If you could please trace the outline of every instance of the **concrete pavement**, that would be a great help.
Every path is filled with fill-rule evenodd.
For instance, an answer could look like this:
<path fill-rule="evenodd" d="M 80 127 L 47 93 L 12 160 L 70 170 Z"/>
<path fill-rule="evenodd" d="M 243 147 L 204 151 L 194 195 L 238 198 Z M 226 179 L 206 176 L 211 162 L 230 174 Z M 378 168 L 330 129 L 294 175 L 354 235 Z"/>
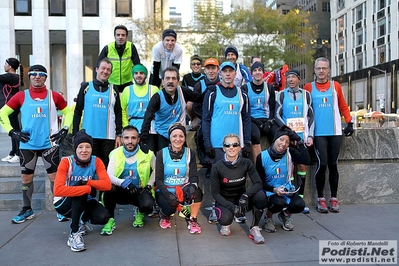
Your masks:
<path fill-rule="evenodd" d="M 132 211 L 128 208 L 117 208 L 115 216 L 117 228 L 111 236 L 103 236 L 99 233 L 102 227 L 94 224 L 94 230 L 84 237 L 87 250 L 79 253 L 72 252 L 66 244 L 69 227 L 68 222 L 61 223 L 57 221 L 55 212 L 35 211 L 37 218 L 18 225 L 12 224 L 11 219 L 18 212 L 0 211 L 0 265 L 113 265 L 185 265 L 298 265 L 318 265 L 319 240 L 399 240 L 398 204 L 380 204 L 378 205 L 352 205 L 342 206 L 341 213 L 319 214 L 312 208 L 309 215 L 299 214 L 293 216 L 294 231 L 290 232 L 284 231 L 276 214 L 274 218 L 277 230 L 276 234 L 261 231 L 267 243 L 259 245 L 254 244 L 247 236 L 249 222 L 242 225 L 232 222 L 232 236 L 223 237 L 218 234 L 218 226 L 207 222 L 208 212 L 203 207 L 198 219 L 202 229 L 202 235 L 190 235 L 183 218 L 176 217 L 172 222 L 176 226 L 166 230 L 159 228 L 157 218 L 146 218 L 144 228 L 132 228 Z"/>

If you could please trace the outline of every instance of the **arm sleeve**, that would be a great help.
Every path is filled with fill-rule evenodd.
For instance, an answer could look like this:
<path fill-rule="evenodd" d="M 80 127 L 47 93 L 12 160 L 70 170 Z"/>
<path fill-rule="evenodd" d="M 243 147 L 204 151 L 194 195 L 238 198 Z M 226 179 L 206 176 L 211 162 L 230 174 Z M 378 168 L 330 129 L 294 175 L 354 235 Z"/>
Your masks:
<path fill-rule="evenodd" d="M 309 135 L 309 137 L 314 137 L 314 112 L 312 106 L 312 99 L 310 94 L 308 91 L 304 90 L 304 93 L 306 93 L 306 98 L 308 106 L 307 116 Z"/>
<path fill-rule="evenodd" d="M 69 164 L 69 162 L 67 158 L 63 158 L 60 163 L 57 170 L 55 179 L 54 184 L 54 196 L 59 197 L 74 197 L 81 196 L 86 194 L 90 194 L 91 190 L 91 186 L 87 184 L 86 185 L 78 186 L 68 186 L 66 185 L 68 176 Z"/>
<path fill-rule="evenodd" d="M 115 129 L 116 132 L 114 132 L 118 135 L 122 133 L 122 111 L 119 94 L 115 89 L 114 91 L 115 99 L 116 101 L 114 106 L 115 120 L 115 124 L 116 128 Z"/>
<path fill-rule="evenodd" d="M 244 104 L 241 113 L 243 122 L 243 126 L 244 144 L 252 143 L 251 142 L 251 119 L 249 105 L 248 97 L 246 93 L 242 91 L 242 95 L 244 100 Z"/>
<path fill-rule="evenodd" d="M 128 125 L 129 124 L 128 117 L 127 109 L 130 91 L 129 87 L 127 87 L 127 88 L 123 90 L 120 100 L 121 105 L 122 119 L 122 127 L 124 127 Z"/>
<path fill-rule="evenodd" d="M 192 183 L 197 183 L 198 185 L 198 181 L 199 181 L 197 168 L 196 155 L 194 151 L 195 150 L 190 149 L 190 155 L 189 172 L 189 182 Z"/>
<path fill-rule="evenodd" d="M 112 184 L 120 187 L 122 182 L 124 181 L 124 179 L 120 179 L 118 178 L 114 175 L 115 171 L 115 160 L 114 156 L 111 155 L 109 159 L 109 161 L 107 169 L 107 173 L 110 179 L 110 181 Z"/>
<path fill-rule="evenodd" d="M 160 106 L 160 98 L 159 93 L 157 93 L 152 96 L 148 105 L 147 109 L 145 113 L 144 119 L 141 130 L 141 139 L 144 143 L 148 144 L 149 132 L 151 124 L 151 122 L 155 117 L 155 113 L 159 110 Z"/>
<path fill-rule="evenodd" d="M 132 42 L 132 46 L 131 48 L 132 52 L 132 56 L 131 59 L 134 65 L 140 64 L 140 60 L 139 55 L 137 51 L 136 47 Z"/>
<path fill-rule="evenodd" d="M 275 104 L 276 111 L 275 112 L 275 117 L 274 117 L 277 124 L 280 127 L 284 125 L 284 121 L 282 117 L 283 109 L 284 95 L 284 91 L 281 91 L 277 93 Z"/>
<path fill-rule="evenodd" d="M 267 85 L 267 88 L 269 92 L 270 97 L 268 102 L 270 110 L 270 114 L 269 119 L 273 119 L 275 115 L 276 95 L 274 90 L 272 86 L 271 85 Z"/>
<path fill-rule="evenodd" d="M 156 86 L 160 86 L 161 80 L 159 77 L 159 73 L 161 65 L 161 62 L 157 61 L 153 61 L 153 72 L 151 76 L 150 75 L 150 79 L 149 83 L 152 85 Z"/>
<path fill-rule="evenodd" d="M 107 191 L 111 189 L 112 187 L 109 176 L 108 175 L 104 164 L 100 158 L 96 157 L 96 173 L 98 177 L 98 180 L 88 180 L 87 185 L 93 187 L 98 190 L 103 191 Z"/>
<path fill-rule="evenodd" d="M 15 111 L 6 104 L 0 110 L 0 124 L 7 133 L 11 131 L 13 128 L 11 125 L 9 118 L 9 115 Z"/>
<path fill-rule="evenodd" d="M 204 146 L 205 148 L 210 147 L 212 147 L 212 145 L 210 137 L 210 133 L 211 127 L 210 125 L 213 113 L 213 105 L 215 97 L 215 93 L 208 89 L 204 97 L 203 105 L 202 112 L 203 110 L 202 117 L 202 130 L 203 134 Z"/>
<path fill-rule="evenodd" d="M 220 181 L 223 177 L 220 172 L 218 168 L 220 164 L 216 164 L 212 167 L 211 174 L 211 190 L 213 198 L 221 205 L 227 208 L 233 213 L 234 213 L 235 205 L 231 202 L 227 200 L 221 195 L 220 186 Z"/>
<path fill-rule="evenodd" d="M 88 84 L 87 82 L 83 82 L 79 91 L 76 104 L 75 107 L 73 119 L 73 135 L 77 133 L 79 130 L 81 119 L 84 108 L 84 99 L 85 95 L 84 91 Z"/>
<path fill-rule="evenodd" d="M 247 169 L 248 169 L 247 173 L 252 182 L 252 186 L 244 193 L 249 197 L 251 197 L 254 195 L 260 190 L 262 189 L 262 183 L 259 175 L 253 163 L 248 159 L 245 160 L 245 161 L 247 165 Z M 241 158 L 244 159 L 246 158 Z"/>
<path fill-rule="evenodd" d="M 162 191 L 167 188 L 166 187 L 164 183 L 164 172 L 163 155 L 162 150 L 161 150 L 157 152 L 156 159 L 155 181 L 155 184 L 160 191 Z"/>
<path fill-rule="evenodd" d="M 250 73 L 250 72 L 247 67 L 241 64 L 240 65 L 240 69 L 244 70 L 242 71 L 241 72 L 241 73 L 243 77 L 247 84 L 248 83 L 252 81 L 252 77 Z"/>

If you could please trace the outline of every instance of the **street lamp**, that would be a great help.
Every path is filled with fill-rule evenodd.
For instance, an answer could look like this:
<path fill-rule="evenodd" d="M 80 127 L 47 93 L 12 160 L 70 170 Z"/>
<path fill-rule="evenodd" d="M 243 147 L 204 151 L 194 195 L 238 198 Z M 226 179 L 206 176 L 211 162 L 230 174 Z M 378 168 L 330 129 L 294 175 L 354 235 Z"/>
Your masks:
<path fill-rule="evenodd" d="M 384 73 L 384 78 L 385 82 L 384 86 L 386 87 L 384 88 L 385 94 L 385 113 L 391 113 L 391 106 L 387 104 L 389 89 L 387 85 L 388 85 L 387 78 L 387 71 L 382 69 L 381 69 L 371 66 L 370 68 L 374 69 L 380 72 Z"/>

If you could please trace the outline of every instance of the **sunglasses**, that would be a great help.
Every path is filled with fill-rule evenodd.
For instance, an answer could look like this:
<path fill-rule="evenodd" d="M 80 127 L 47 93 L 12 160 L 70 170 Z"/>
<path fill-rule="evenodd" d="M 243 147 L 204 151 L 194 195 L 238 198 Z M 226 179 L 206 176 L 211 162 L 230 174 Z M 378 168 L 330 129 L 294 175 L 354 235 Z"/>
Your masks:
<path fill-rule="evenodd" d="M 192 66 L 198 65 L 199 66 L 202 64 L 200 63 L 191 63 Z"/>
<path fill-rule="evenodd" d="M 223 143 L 223 147 L 228 148 L 230 147 L 234 147 L 235 148 L 240 146 L 240 144 L 236 142 L 234 143 Z"/>
<path fill-rule="evenodd" d="M 47 77 L 47 73 L 43 72 L 39 72 L 32 71 L 28 72 L 28 76 L 32 75 L 32 76 L 36 77 L 38 75 L 41 77 Z"/>

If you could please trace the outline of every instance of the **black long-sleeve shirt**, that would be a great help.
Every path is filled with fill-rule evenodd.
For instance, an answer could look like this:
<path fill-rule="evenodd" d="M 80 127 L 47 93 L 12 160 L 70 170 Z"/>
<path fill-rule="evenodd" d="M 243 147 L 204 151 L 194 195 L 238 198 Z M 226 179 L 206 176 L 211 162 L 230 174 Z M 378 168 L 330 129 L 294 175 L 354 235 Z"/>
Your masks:
<path fill-rule="evenodd" d="M 79 131 L 79 127 L 84 109 L 84 103 L 85 91 L 89 84 L 88 82 L 82 82 L 81 87 L 78 94 L 76 105 L 74 112 L 73 123 L 73 135 Z M 115 130 L 117 135 L 122 134 L 122 110 L 118 91 L 114 91 L 116 101 L 114 106 L 115 122 Z M 102 82 L 96 79 L 93 80 L 93 85 L 96 91 L 103 92 L 109 89 L 109 82 Z M 95 123 L 95 121 L 92 122 Z"/>
<path fill-rule="evenodd" d="M 281 159 L 285 154 L 287 151 L 277 156 L 273 156 L 273 152 L 269 152 L 273 147 L 274 142 L 269 148 L 258 155 L 256 161 L 256 169 L 259 175 L 262 182 L 262 186 L 265 191 L 268 191 L 273 192 L 274 187 L 266 183 L 266 176 L 264 167 L 262 164 L 262 159 L 261 155 L 266 152 L 270 154 L 270 156 L 273 161 L 277 161 Z M 306 146 L 301 142 L 301 143 L 296 146 L 298 147 L 294 147 L 290 146 L 288 150 L 290 153 L 292 160 L 293 164 L 303 164 L 308 165 L 311 163 L 311 159 Z"/>
<path fill-rule="evenodd" d="M 213 198 L 221 205 L 229 209 L 233 213 L 240 197 L 245 194 L 249 197 L 251 197 L 257 193 L 262 187 L 261 179 L 260 178 L 253 163 L 248 158 L 239 157 L 237 162 L 233 164 L 224 160 L 225 159 L 220 160 L 213 165 L 211 172 L 211 190 Z M 247 176 L 251 179 L 253 185 L 246 190 L 246 184 Z"/>
<path fill-rule="evenodd" d="M 194 92 L 201 93 L 205 96 L 207 88 L 207 87 L 220 84 L 220 80 L 219 77 L 214 81 L 210 81 L 205 75 L 204 80 L 206 88 L 205 89 L 203 93 L 202 90 L 202 82 L 197 82 L 194 86 Z M 200 103 L 194 103 L 193 106 L 196 116 L 201 119 L 202 117 L 202 110 L 203 104 L 202 102 Z"/>
<path fill-rule="evenodd" d="M 1 75 L 0 76 L 0 86 L 1 90 L 0 97 L 0 107 L 4 106 L 11 98 L 13 96 L 18 92 L 19 92 L 19 84 L 20 80 L 18 74 L 10 73 L 6 73 Z"/>
<path fill-rule="evenodd" d="M 155 117 L 155 113 L 163 110 L 160 110 L 161 102 L 160 93 L 164 94 L 166 101 L 169 105 L 173 105 L 178 101 L 179 97 L 173 97 L 165 91 L 164 87 L 162 90 L 152 96 L 149 103 L 145 113 L 144 119 L 141 130 L 141 139 L 145 144 L 148 139 L 151 122 Z M 181 87 L 183 93 L 183 97 L 185 102 L 189 101 L 196 102 L 202 102 L 203 98 L 203 94 L 196 93 L 185 87 Z"/>

